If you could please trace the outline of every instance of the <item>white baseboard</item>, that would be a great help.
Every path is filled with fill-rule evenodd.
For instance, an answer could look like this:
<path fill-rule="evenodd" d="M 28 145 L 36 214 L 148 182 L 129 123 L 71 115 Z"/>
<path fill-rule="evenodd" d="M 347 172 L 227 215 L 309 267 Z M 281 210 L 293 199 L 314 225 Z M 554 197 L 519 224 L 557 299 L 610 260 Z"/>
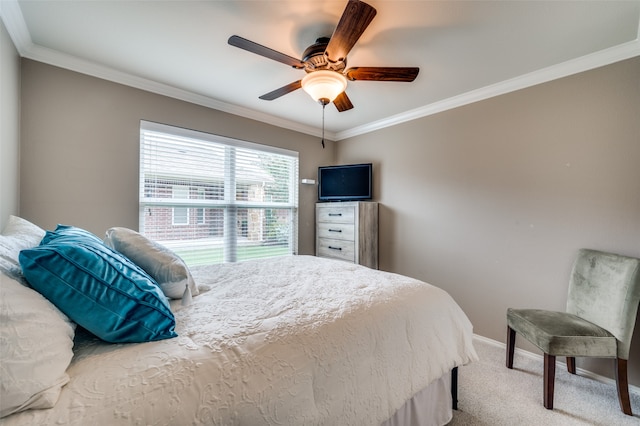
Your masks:
<path fill-rule="evenodd" d="M 587 377 L 597 381 L 615 386 L 616 384 L 615 380 L 592 372 L 581 368 L 577 368 L 577 373 L 581 376 Z M 506 344 L 480 335 L 474 334 L 473 339 L 482 342 L 492 346 L 500 348 L 506 351 Z M 543 355 L 534 353 L 516 347 L 515 352 L 516 353 L 521 356 L 538 361 L 543 362 Z M 629 385 L 629 392 L 633 392 L 635 394 L 640 395 L 640 387 L 633 385 Z M 561 365 L 565 369 L 566 363 L 559 361 L 556 363 Z"/>

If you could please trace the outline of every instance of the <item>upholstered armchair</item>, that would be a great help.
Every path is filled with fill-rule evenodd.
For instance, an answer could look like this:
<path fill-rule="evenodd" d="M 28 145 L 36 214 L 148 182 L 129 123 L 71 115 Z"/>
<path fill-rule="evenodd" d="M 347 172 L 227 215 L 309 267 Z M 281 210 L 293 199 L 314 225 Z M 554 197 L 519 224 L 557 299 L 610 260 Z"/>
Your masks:
<path fill-rule="evenodd" d="M 576 374 L 575 357 L 615 358 L 617 387 L 620 406 L 625 414 L 632 415 L 627 378 L 627 364 L 640 296 L 640 259 L 585 249 L 581 249 L 577 256 L 570 279 L 566 312 L 558 312 L 535 309 L 507 309 L 508 327 L 506 365 L 510 370 L 513 366 L 516 333 L 534 344 L 544 352 L 544 367 L 543 404 L 548 409 L 553 409 L 556 356 L 566 357 L 568 372 Z"/>

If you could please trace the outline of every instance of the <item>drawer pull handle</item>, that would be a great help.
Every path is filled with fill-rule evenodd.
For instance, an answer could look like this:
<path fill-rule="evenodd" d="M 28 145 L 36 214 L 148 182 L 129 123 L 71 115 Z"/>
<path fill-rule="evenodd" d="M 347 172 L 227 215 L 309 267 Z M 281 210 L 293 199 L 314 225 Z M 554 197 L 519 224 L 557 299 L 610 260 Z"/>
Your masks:
<path fill-rule="evenodd" d="M 327 215 L 332 216 L 342 216 L 342 213 L 330 213 Z"/>
<path fill-rule="evenodd" d="M 343 231 L 340 229 L 328 229 L 329 232 L 336 232 L 340 233 Z"/>
<path fill-rule="evenodd" d="M 343 248 L 339 247 L 328 246 L 328 248 L 332 250 L 336 250 L 341 251 L 342 249 Z"/>

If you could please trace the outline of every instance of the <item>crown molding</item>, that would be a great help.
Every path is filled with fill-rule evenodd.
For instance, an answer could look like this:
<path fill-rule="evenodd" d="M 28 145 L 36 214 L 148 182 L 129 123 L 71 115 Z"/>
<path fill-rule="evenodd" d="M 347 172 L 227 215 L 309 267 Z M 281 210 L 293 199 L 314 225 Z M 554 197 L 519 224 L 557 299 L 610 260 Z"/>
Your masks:
<path fill-rule="evenodd" d="M 136 76 L 108 67 L 36 45 L 32 41 L 17 0 L 0 0 L 0 15 L 19 54 L 23 57 L 161 95 L 203 106 L 294 131 L 318 137 L 322 136 L 321 129 L 221 101 L 189 91 Z M 339 132 L 325 132 L 325 139 L 338 141 L 407 122 L 494 97 L 614 63 L 640 55 L 640 38 L 622 44 L 520 76 L 455 96 L 379 120 Z M 640 21 L 637 35 L 640 37 Z"/>
<path fill-rule="evenodd" d="M 0 17 L 4 23 L 7 30 L 20 56 L 23 56 L 27 49 L 34 45 L 33 44 L 20 8 L 16 0 L 0 0 Z"/>
<path fill-rule="evenodd" d="M 33 43 L 19 6 L 17 0 L 0 0 L 0 15 L 15 46 L 20 56 L 29 59 L 132 87 L 153 93 L 214 109 L 301 133 L 321 137 L 322 133 L 321 129 L 235 105 L 223 102 L 213 98 L 137 76 L 40 46 Z M 325 131 L 325 140 L 335 140 L 335 132 Z"/>
<path fill-rule="evenodd" d="M 633 57 L 640 56 L 640 40 L 636 40 L 545 68 L 507 80 L 436 102 L 396 115 L 337 133 L 335 141 L 364 134 L 452 109 L 554 80 L 607 65 Z"/>
<path fill-rule="evenodd" d="M 142 90 L 199 105 L 279 127 L 314 136 L 321 137 L 321 131 L 315 127 L 305 125 L 268 114 L 220 101 L 213 98 L 137 76 L 53 50 L 36 45 L 32 46 L 24 52 L 23 57 L 91 76 L 121 84 Z M 335 141 L 335 134 L 331 132 L 325 132 L 325 138 Z"/>
<path fill-rule="evenodd" d="M 321 131 L 315 127 L 305 125 L 289 120 L 232 104 L 226 103 L 213 98 L 137 76 L 49 49 L 34 45 L 23 57 L 80 73 L 161 95 L 224 112 L 313 136 L 321 137 Z M 325 138 L 335 140 L 335 134 L 331 132 L 325 132 Z"/>

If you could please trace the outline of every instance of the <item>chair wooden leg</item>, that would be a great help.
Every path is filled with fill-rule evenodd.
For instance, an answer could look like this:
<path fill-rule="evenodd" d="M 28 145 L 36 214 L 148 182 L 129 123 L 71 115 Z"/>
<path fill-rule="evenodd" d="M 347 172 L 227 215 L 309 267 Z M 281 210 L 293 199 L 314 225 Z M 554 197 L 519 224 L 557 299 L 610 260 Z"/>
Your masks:
<path fill-rule="evenodd" d="M 556 359 L 556 358 L 557 357 L 544 353 L 544 384 L 543 399 L 544 407 L 548 409 L 553 409 L 554 389 Z"/>
<path fill-rule="evenodd" d="M 576 374 L 576 366 L 575 357 L 566 357 L 567 364 L 567 368 L 568 372 L 572 374 Z"/>
<path fill-rule="evenodd" d="M 616 358 L 616 379 L 619 402 L 622 412 L 627 415 L 632 416 L 632 411 L 631 407 L 628 387 L 627 370 L 627 359 Z"/>
<path fill-rule="evenodd" d="M 516 335 L 516 331 L 509 327 L 508 328 L 507 339 L 507 343 L 506 364 L 507 368 L 512 369 L 513 367 L 514 355 Z"/>

